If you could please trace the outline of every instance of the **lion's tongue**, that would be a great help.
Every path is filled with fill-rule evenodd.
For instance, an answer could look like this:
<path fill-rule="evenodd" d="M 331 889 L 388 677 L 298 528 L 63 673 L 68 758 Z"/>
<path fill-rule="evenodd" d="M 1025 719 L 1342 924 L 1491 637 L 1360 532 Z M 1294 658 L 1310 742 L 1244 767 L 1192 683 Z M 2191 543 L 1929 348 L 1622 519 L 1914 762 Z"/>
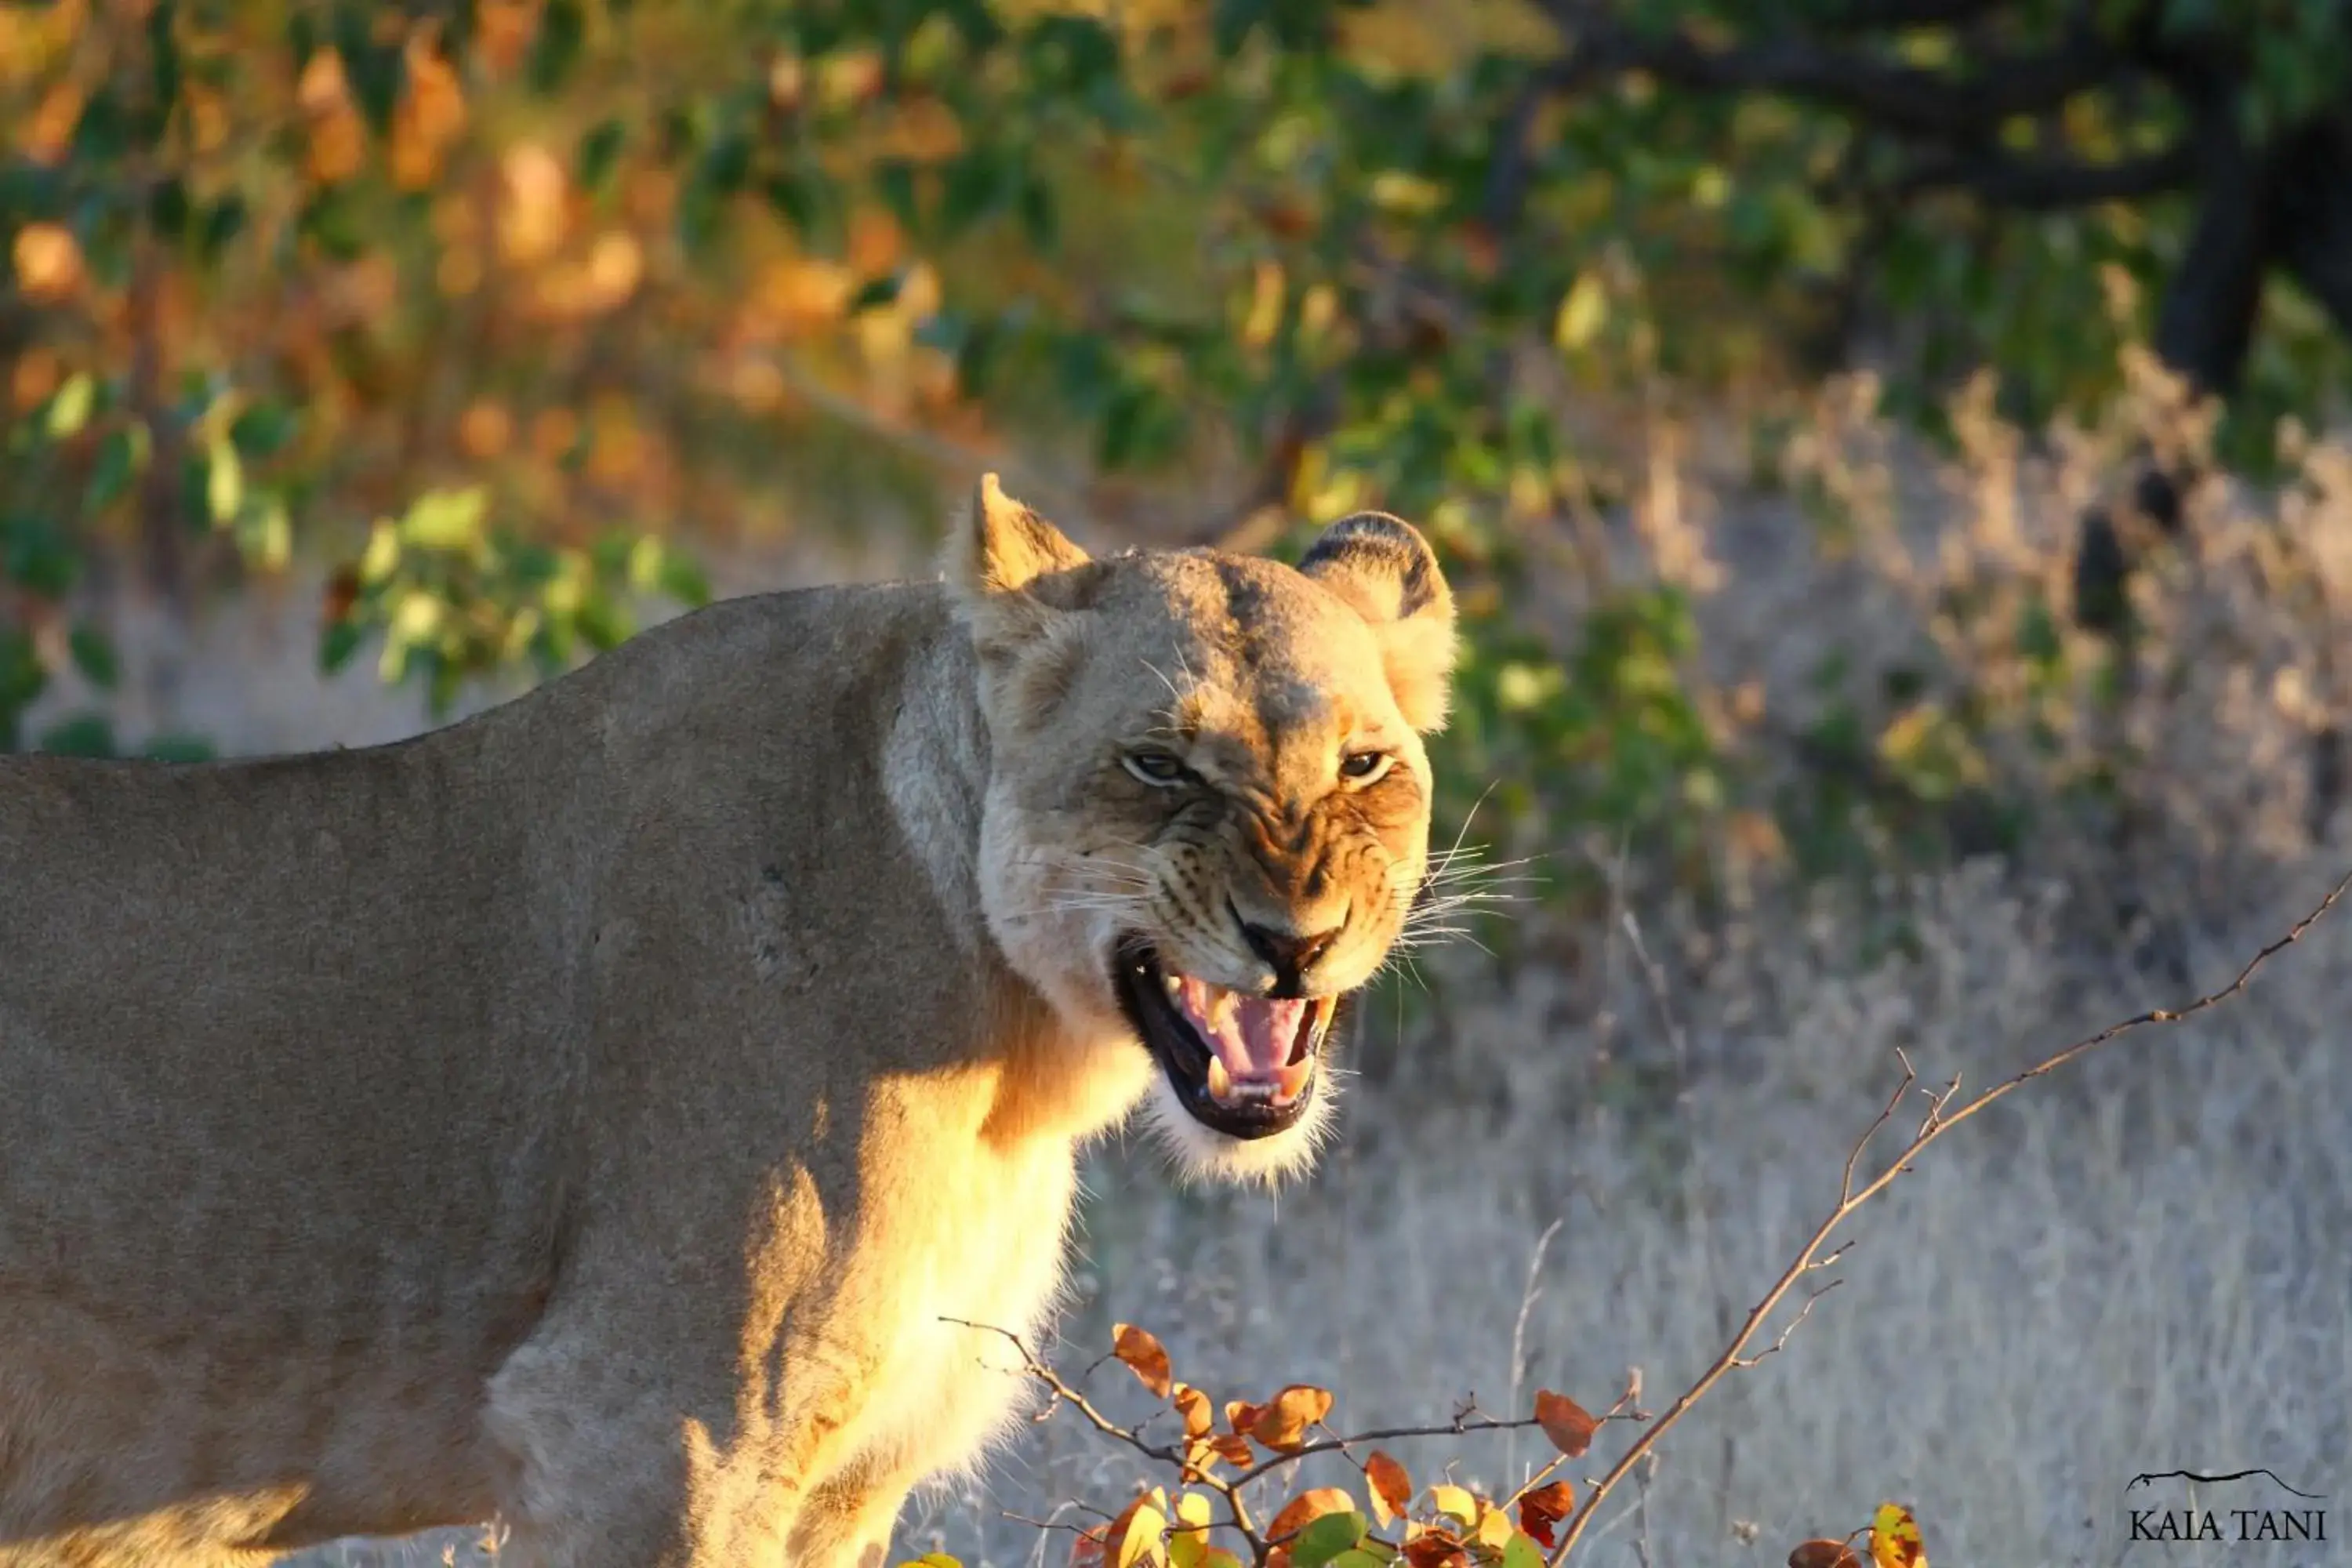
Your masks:
<path fill-rule="evenodd" d="M 1308 1004 L 1306 1000 L 1278 1000 L 1250 997 L 1191 977 L 1183 977 L 1176 990 L 1179 1005 L 1203 1040 L 1209 1044 L 1231 1078 L 1238 1082 L 1281 1079 L 1299 1035 Z"/>

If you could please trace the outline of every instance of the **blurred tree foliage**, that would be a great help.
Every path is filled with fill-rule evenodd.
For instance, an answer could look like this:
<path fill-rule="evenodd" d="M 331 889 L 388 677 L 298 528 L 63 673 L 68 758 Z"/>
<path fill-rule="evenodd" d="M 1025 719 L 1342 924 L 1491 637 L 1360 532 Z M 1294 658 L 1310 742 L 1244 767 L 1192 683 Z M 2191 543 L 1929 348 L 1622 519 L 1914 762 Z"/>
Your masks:
<path fill-rule="evenodd" d="M 17 718 L 56 669 L 114 678 L 89 588 L 126 582 L 180 604 L 208 582 L 282 572 L 299 550 L 335 563 L 322 658 L 331 668 L 373 646 L 386 678 L 426 681 L 436 700 L 518 660 L 551 668 L 627 635 L 640 597 L 705 592 L 672 521 L 740 534 L 776 515 L 772 432 L 819 426 L 953 458 L 1083 471 L 1107 508 L 1123 474 L 1239 474 L 1190 508 L 1185 537 L 1287 545 L 1286 530 L 1374 503 L 1423 520 L 1461 574 L 1474 637 L 1456 738 L 1467 776 L 1515 779 L 1530 805 L 1670 844 L 1724 796 L 1718 731 L 1683 678 L 1693 634 L 1676 589 L 1608 586 L 1588 521 L 1631 485 L 1620 443 L 1563 414 L 1794 380 L 1868 353 L 1900 405 L 1930 425 L 1958 375 L 1989 363 L 2022 419 L 2110 396 L 2120 344 L 2144 337 L 2196 384 L 2231 395 L 2256 436 L 2341 370 L 2327 322 L 2352 326 L 2352 26 L 2329 0 L 1560 0 L 1368 5 L 1336 0 L 58 0 L 0 6 L 0 743 L 107 750 L 102 721 L 24 737 Z M 1557 546 L 1602 599 L 1563 647 L 1520 609 L 1533 554 Z"/>

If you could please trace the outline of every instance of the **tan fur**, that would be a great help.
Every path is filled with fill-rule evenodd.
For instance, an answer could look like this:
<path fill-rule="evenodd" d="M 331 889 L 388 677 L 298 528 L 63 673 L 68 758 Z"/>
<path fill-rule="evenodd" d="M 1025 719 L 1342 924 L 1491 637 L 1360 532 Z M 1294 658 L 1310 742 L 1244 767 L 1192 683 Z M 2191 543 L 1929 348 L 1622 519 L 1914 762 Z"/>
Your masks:
<path fill-rule="evenodd" d="M 1302 570 L 1202 552 L 1088 559 L 988 480 L 949 548 L 949 582 L 806 591 L 727 603 L 672 623 L 520 701 L 408 743 L 365 751 L 189 767 L 0 757 L 0 1566 L 257 1563 L 307 1542 L 504 1516 L 519 1567 L 876 1563 L 908 1486 L 972 1461 L 1020 1403 L 1003 1344 L 944 1319 L 1034 1330 L 1055 1297 L 1080 1142 L 1119 1121 L 1162 1079 L 1112 1002 L 1110 945 L 1139 928 L 1195 973 L 1234 985 L 1267 984 L 1226 910 L 1302 931 L 1345 921 L 1312 986 L 1344 991 L 1381 963 L 1423 870 L 1429 774 L 1401 693 L 1423 724 L 1451 658 L 1451 606 L 1419 537 L 1390 520 L 1342 526 Z M 1244 1177 L 1296 1166 L 1318 1124 L 1244 1144 L 1160 1105 L 1156 1121 L 1189 1166 Z M 1119 747 L 1152 739 L 1181 751 L 1220 800 L 1182 821 L 1121 766 Z M 1394 748 L 1391 778 L 1351 793 L 1331 776 L 1343 740 Z"/>

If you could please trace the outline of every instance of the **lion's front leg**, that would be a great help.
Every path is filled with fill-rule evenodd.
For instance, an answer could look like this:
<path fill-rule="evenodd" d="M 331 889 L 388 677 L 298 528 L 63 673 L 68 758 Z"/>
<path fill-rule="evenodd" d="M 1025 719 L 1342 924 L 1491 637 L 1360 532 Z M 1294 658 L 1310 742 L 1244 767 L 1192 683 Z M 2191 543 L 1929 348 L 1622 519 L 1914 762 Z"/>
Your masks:
<path fill-rule="evenodd" d="M 632 1371 L 633 1349 L 581 1336 L 536 1339 L 517 1352 L 491 1382 L 488 1429 L 495 1457 L 499 1512 L 510 1533 L 500 1561 L 540 1568 L 779 1568 L 795 1500 L 791 1486 L 768 1484 L 768 1456 L 732 1431 L 732 1400 L 720 1389 L 696 1391 L 666 1379 L 647 1382 Z"/>
<path fill-rule="evenodd" d="M 886 1568 L 893 1530 L 907 1496 L 919 1477 L 908 1468 L 855 1462 L 809 1492 L 798 1511 L 789 1536 L 786 1558 L 792 1568 Z"/>
<path fill-rule="evenodd" d="M 559 1314 L 515 1352 L 490 1382 L 487 1424 L 500 1515 L 511 1531 L 504 1558 L 526 1568 L 781 1568 L 813 1480 L 839 1467 L 842 1433 L 865 1394 L 835 1357 L 782 1360 L 749 1380 L 731 1343 L 682 1337 L 661 1339 L 662 1355 L 651 1358 L 644 1337 L 603 1334 L 595 1325 L 614 1316 L 582 1311 L 566 1326 Z M 886 1539 L 894 1497 L 881 1521 Z"/>

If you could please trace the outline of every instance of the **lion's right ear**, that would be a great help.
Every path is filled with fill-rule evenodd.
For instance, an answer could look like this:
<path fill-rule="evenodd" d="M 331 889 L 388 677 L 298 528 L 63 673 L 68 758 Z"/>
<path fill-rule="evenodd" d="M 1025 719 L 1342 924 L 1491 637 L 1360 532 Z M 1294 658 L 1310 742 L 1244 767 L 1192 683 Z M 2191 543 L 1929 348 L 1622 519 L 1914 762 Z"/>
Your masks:
<path fill-rule="evenodd" d="M 1298 570 L 1345 601 L 1370 625 L 1381 647 L 1387 678 L 1405 720 L 1424 734 L 1443 727 L 1448 705 L 1448 689 L 1456 653 L 1454 605 L 1435 555 L 1420 531 L 1389 513 L 1363 512 L 1340 520 L 1326 529 L 1302 558 Z"/>
<path fill-rule="evenodd" d="M 975 489 L 966 517 L 950 531 L 941 561 L 950 595 L 983 650 L 1025 640 L 1043 629 L 1056 612 L 1036 591 L 1041 580 L 1086 566 L 1092 559 L 1045 519 L 1003 492 L 996 473 L 984 473 Z"/>

